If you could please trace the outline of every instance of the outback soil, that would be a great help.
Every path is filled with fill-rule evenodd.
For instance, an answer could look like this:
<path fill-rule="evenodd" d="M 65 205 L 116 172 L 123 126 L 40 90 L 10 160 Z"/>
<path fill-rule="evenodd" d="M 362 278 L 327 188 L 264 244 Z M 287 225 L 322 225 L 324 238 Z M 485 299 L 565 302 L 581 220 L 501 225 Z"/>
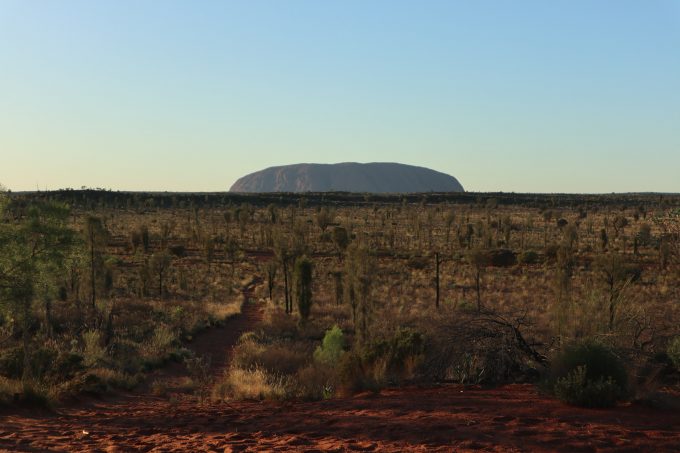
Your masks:
<path fill-rule="evenodd" d="M 193 395 L 179 391 L 186 372 L 181 365 L 173 365 L 154 374 L 149 380 L 166 382 L 169 394 L 155 397 L 148 385 L 136 393 L 81 401 L 48 413 L 25 409 L 0 413 L 0 451 L 44 451 L 152 452 L 207 451 L 301 451 L 533 451 L 595 452 L 612 451 L 678 451 L 680 447 L 680 411 L 633 405 L 604 410 L 590 410 L 570 407 L 541 395 L 533 385 L 512 385 L 491 389 L 450 385 L 427 388 L 392 389 L 318 402 L 201 402 Z M 241 333 L 252 329 L 261 318 L 260 306 L 245 302 L 243 312 L 220 328 L 209 330 L 188 345 L 198 354 L 211 356 L 211 372 L 217 376 L 228 364 L 231 350 Z M 243 292 L 248 297 L 255 283 Z"/>

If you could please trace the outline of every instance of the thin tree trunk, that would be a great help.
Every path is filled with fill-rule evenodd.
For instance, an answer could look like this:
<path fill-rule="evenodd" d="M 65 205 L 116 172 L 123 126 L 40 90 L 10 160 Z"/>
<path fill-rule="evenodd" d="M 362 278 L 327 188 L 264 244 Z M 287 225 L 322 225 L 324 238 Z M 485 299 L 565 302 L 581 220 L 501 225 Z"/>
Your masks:
<path fill-rule="evenodd" d="M 95 265 L 94 260 L 95 256 L 94 245 L 94 233 L 93 229 L 90 233 L 90 245 L 91 251 L 90 249 L 91 267 L 91 298 L 92 308 L 95 308 L 96 297 L 95 280 Z"/>
<path fill-rule="evenodd" d="M 283 260 L 284 283 L 284 287 L 285 311 L 288 315 L 289 311 L 289 290 L 288 279 L 287 260 L 285 257 Z"/>
<path fill-rule="evenodd" d="M 436 294 L 435 305 L 437 309 L 439 308 L 440 304 L 440 261 L 439 252 L 435 253 L 436 273 L 435 278 Z"/>
<path fill-rule="evenodd" d="M 32 373 L 30 367 L 30 349 L 29 318 L 30 311 L 29 309 L 30 301 L 25 299 L 23 301 L 23 328 L 22 337 L 23 359 L 22 382 L 26 383 L 32 379 Z"/>
<path fill-rule="evenodd" d="M 480 281 L 480 277 L 481 277 L 479 268 L 477 268 L 476 275 L 476 280 L 475 278 L 476 286 L 477 306 L 478 313 L 479 312 L 481 312 L 481 300 Z"/>

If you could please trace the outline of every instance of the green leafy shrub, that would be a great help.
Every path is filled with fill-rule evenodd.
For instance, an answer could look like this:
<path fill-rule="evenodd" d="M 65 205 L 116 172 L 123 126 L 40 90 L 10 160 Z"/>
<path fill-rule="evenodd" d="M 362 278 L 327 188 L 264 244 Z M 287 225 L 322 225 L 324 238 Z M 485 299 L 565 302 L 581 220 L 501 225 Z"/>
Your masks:
<path fill-rule="evenodd" d="M 321 346 L 317 347 L 314 353 L 314 359 L 318 362 L 329 365 L 337 363 L 344 352 L 345 342 L 344 335 L 341 329 L 337 325 L 326 331 Z"/>
<path fill-rule="evenodd" d="M 550 376 L 548 381 L 550 388 L 556 396 L 567 403 L 587 407 L 609 407 L 624 399 L 628 393 L 628 373 L 621 359 L 608 347 L 592 340 L 588 340 L 581 343 L 568 347 L 555 358 L 551 366 Z"/>

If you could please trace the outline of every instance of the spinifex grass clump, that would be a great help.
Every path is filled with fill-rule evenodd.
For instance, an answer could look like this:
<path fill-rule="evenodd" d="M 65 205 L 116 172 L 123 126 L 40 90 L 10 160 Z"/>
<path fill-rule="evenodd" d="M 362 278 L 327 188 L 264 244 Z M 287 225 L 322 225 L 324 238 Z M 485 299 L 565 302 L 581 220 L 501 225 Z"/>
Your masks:
<path fill-rule="evenodd" d="M 628 391 L 628 376 L 627 371 L 621 359 L 612 349 L 598 342 L 589 340 L 568 347 L 557 356 L 552 363 L 549 381 L 549 387 L 558 398 L 570 404 L 586 407 L 610 407 L 626 398 Z"/>

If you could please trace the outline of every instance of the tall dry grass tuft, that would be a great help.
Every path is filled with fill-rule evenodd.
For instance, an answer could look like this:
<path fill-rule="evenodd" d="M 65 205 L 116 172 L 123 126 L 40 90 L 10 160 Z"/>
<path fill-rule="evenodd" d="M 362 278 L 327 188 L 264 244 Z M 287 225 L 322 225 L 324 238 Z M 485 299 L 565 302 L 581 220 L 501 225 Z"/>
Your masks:
<path fill-rule="evenodd" d="M 231 367 L 216 383 L 213 387 L 212 395 L 214 399 L 220 400 L 233 399 L 237 400 L 250 399 L 255 399 L 259 400 L 268 399 L 278 400 L 285 399 L 290 393 L 288 384 L 285 378 L 273 374 L 260 367 L 256 367 L 249 369 L 245 369 L 237 367 Z"/>

